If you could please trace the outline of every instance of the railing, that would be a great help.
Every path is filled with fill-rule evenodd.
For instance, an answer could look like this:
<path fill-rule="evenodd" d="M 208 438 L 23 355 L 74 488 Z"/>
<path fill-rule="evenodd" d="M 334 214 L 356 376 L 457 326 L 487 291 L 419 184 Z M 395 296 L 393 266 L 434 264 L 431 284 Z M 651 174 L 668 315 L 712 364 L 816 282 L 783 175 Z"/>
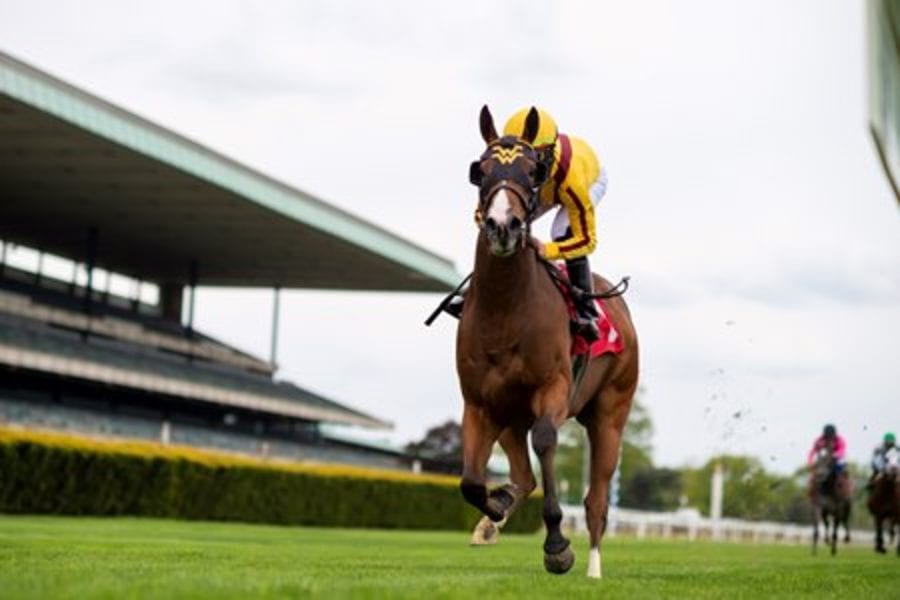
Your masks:
<path fill-rule="evenodd" d="M 726 518 L 715 520 L 703 517 L 695 509 L 684 509 L 674 512 L 652 512 L 610 507 L 606 536 L 622 535 L 635 537 L 640 539 L 649 537 L 682 539 L 690 541 L 703 540 L 761 543 L 807 544 L 812 542 L 812 525 L 745 520 Z M 563 526 L 572 532 L 587 532 L 584 508 L 579 505 L 563 505 Z M 871 545 L 873 532 L 865 530 L 851 530 L 851 543 Z M 839 532 L 839 539 L 843 540 L 843 528 Z"/>

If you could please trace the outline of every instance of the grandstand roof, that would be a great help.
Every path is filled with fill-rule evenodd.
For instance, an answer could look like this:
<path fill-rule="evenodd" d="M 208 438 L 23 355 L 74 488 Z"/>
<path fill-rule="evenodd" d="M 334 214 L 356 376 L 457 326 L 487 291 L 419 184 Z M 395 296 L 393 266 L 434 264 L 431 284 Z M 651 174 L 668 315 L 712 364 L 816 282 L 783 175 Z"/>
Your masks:
<path fill-rule="evenodd" d="M 402 238 L 72 86 L 0 52 L 0 237 L 72 259 L 82 260 L 91 228 L 97 232 L 96 266 L 155 282 L 188 283 L 191 263 L 196 263 L 200 285 L 386 290 L 443 291 L 455 285 L 459 278 L 451 262 Z"/>
<path fill-rule="evenodd" d="M 868 0 L 869 26 L 869 127 L 877 152 L 885 171 L 886 176 L 898 202 L 900 202 L 900 4 L 887 0 Z"/>

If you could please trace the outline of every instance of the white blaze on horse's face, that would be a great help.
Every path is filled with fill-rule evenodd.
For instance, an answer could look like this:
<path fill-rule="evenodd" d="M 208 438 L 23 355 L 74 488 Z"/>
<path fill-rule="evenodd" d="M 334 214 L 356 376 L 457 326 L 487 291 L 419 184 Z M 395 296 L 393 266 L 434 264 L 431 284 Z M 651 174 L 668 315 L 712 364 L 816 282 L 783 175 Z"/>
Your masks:
<path fill-rule="evenodd" d="M 523 236 L 526 232 L 523 221 L 516 213 L 520 209 L 515 192 L 502 185 L 491 197 L 488 204 L 488 209 L 484 219 L 484 226 L 487 236 L 491 253 L 499 257 L 506 257 L 512 255 L 523 242 Z"/>
<path fill-rule="evenodd" d="M 493 219 L 496 224 L 500 226 L 508 226 L 508 222 L 511 215 L 512 204 L 508 189 L 502 188 L 494 194 L 488 214 L 488 217 Z"/>

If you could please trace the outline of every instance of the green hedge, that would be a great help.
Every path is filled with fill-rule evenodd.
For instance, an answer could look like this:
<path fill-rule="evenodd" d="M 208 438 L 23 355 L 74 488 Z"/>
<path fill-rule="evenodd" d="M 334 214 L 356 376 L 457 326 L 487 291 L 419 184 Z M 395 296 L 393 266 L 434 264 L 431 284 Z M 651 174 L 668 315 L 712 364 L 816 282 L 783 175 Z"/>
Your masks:
<path fill-rule="evenodd" d="M 264 462 L 190 450 L 171 450 L 154 444 L 96 442 L 44 434 L 11 433 L 7 430 L 0 438 L 0 512 L 75 515 L 133 515 L 187 519 L 222 520 L 294 525 L 458 530 L 472 528 L 479 515 L 464 503 L 454 479 L 340 467 L 309 467 Z M 541 500 L 533 496 L 509 521 L 505 531 L 533 532 L 541 525 Z"/>

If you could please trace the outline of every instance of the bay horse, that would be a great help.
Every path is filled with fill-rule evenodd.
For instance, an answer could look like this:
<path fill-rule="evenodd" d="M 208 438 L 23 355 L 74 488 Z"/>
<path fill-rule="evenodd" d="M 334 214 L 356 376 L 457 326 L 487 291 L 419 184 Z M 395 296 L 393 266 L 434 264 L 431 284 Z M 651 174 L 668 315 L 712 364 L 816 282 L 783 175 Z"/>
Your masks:
<path fill-rule="evenodd" d="M 819 536 L 819 521 L 823 524 L 825 541 L 830 544 L 832 555 L 836 555 L 838 530 L 839 525 L 843 524 L 846 533 L 844 541 L 849 542 L 850 538 L 849 527 L 849 520 L 851 507 L 849 487 L 849 483 L 845 477 L 840 477 L 835 469 L 835 458 L 829 450 L 824 449 L 817 454 L 810 483 L 810 498 L 812 506 L 813 535 L 812 552 L 816 555 Z"/>
<path fill-rule="evenodd" d="M 560 529 L 562 514 L 557 494 L 554 460 L 559 426 L 573 416 L 587 429 L 590 446 L 590 486 L 584 502 L 590 537 L 588 577 L 601 577 L 600 543 L 607 524 L 609 482 L 617 463 L 622 436 L 638 381 L 638 342 L 627 306 L 620 297 L 610 299 L 604 308 L 624 341 L 624 350 L 617 354 L 605 354 L 589 361 L 576 389 L 573 383 L 570 320 L 566 302 L 551 278 L 530 236 L 530 224 L 539 211 L 537 191 L 550 174 L 532 145 L 539 126 L 539 115 L 533 107 L 528 115 L 522 137 L 498 137 L 489 109 L 484 105 L 480 115 L 480 132 L 488 148 L 470 168 L 470 181 L 479 188 L 480 231 L 477 238 L 474 270 L 457 332 L 456 365 L 464 402 L 462 439 L 464 465 L 460 486 L 463 497 L 485 515 L 478 527 L 491 526 L 496 531 L 537 485 L 529 459 L 527 435 L 539 460 L 543 486 L 544 566 L 551 573 L 566 573 L 574 563 L 574 554 Z M 510 464 L 510 482 L 489 491 L 486 485 L 486 464 L 496 441 L 503 447 Z M 607 280 L 594 275 L 594 290 L 607 291 L 613 287 Z"/>
<path fill-rule="evenodd" d="M 871 483 L 870 492 L 867 502 L 867 506 L 875 521 L 876 532 L 875 543 L 875 552 L 886 553 L 883 534 L 886 524 L 892 543 L 894 539 L 894 530 L 900 518 L 900 479 L 895 468 L 878 474 Z M 900 539 L 898 539 L 896 552 L 900 557 Z"/>

